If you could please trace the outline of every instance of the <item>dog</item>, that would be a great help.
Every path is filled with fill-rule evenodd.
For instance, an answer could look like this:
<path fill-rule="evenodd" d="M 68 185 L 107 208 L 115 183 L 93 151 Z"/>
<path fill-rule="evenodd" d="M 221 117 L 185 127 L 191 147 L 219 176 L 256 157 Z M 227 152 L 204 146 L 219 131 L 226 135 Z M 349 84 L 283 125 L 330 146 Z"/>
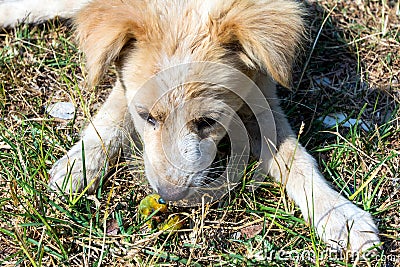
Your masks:
<path fill-rule="evenodd" d="M 319 171 L 315 161 L 300 144 L 283 113 L 276 95 L 276 82 L 289 88 L 291 77 L 291 68 L 302 39 L 304 28 L 303 17 L 304 11 L 298 2 L 289 0 L 167 0 L 127 0 L 59 1 L 49 4 L 44 0 L 36 1 L 34 6 L 27 0 L 0 3 L 0 23 L 4 26 L 16 25 L 17 21 L 36 22 L 51 18 L 57 15 L 69 18 L 73 17 L 79 46 L 86 56 L 87 84 L 92 87 L 98 83 L 109 66 L 115 64 L 118 74 L 118 78 L 107 100 L 84 131 L 80 141 L 55 163 L 50 171 L 50 187 L 56 190 L 79 192 L 83 190 L 94 191 L 98 185 L 101 169 L 113 159 L 128 140 L 128 136 L 138 135 L 143 143 L 143 155 L 146 175 L 150 184 L 165 200 L 178 201 L 187 197 L 191 188 L 201 188 L 213 183 L 209 181 L 210 163 L 215 158 L 216 148 L 227 133 L 234 139 L 237 132 L 229 130 L 238 118 L 245 121 L 244 128 L 249 136 L 249 143 L 240 148 L 250 147 L 250 154 L 260 159 L 260 169 L 285 186 L 287 194 L 299 207 L 305 219 L 311 224 L 326 243 L 334 247 L 342 246 L 353 251 L 364 251 L 380 242 L 377 228 L 370 214 L 357 207 L 329 186 Z M 253 109 L 252 100 L 266 99 L 267 108 Z M 84 148 L 85 162 L 81 159 Z M 237 137 L 235 144 L 242 140 Z"/>

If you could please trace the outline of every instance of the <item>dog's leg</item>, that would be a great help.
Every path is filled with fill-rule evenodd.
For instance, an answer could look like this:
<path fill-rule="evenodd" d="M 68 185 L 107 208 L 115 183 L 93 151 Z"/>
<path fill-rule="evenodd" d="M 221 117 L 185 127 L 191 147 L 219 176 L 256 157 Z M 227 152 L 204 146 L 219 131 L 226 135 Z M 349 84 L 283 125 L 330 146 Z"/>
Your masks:
<path fill-rule="evenodd" d="M 264 168 L 268 170 L 269 174 L 285 186 L 287 193 L 295 202 L 299 206 L 304 217 L 317 231 L 319 235 L 326 243 L 337 248 L 346 248 L 349 246 L 352 251 L 358 251 L 367 249 L 375 244 L 379 244 L 378 231 L 370 214 L 360 209 L 329 186 L 319 171 L 315 161 L 298 142 L 297 138 L 294 134 L 277 100 L 275 89 L 270 91 L 267 97 L 275 119 L 277 140 L 275 155 L 273 159 L 264 159 Z M 268 149 L 273 149 L 270 145 Z"/>
<path fill-rule="evenodd" d="M 126 100 L 123 88 L 117 83 L 106 101 L 98 113 L 84 131 L 81 140 L 74 145 L 65 155 L 54 164 L 50 172 L 50 179 L 49 186 L 55 190 L 63 190 L 67 192 L 78 192 L 83 190 L 86 183 L 88 186 L 88 191 L 91 192 L 97 187 L 103 171 L 107 169 L 108 164 L 118 153 L 121 146 L 128 140 L 129 136 L 128 129 L 133 129 L 133 127 L 127 127 L 126 123 L 129 123 L 130 119 L 127 110 Z M 83 159 L 83 150 L 84 152 L 84 162 Z"/>
<path fill-rule="evenodd" d="M 91 0 L 41 0 L 37 1 L 27 0 L 14 0 L 12 1 L 0 1 L 0 26 L 15 26 L 18 22 L 33 23 L 41 22 L 59 16 L 65 18 L 70 18 L 82 7 Z"/>

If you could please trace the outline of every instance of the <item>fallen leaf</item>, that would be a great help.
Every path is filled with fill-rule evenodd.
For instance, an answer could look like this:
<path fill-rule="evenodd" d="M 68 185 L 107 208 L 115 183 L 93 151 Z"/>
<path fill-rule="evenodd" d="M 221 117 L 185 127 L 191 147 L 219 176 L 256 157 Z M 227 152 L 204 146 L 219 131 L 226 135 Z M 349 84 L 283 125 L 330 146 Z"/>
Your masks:
<path fill-rule="evenodd" d="M 114 219 L 110 219 L 112 220 L 108 220 L 106 224 L 106 233 L 109 235 L 117 235 L 119 231 L 119 227 L 118 222 Z"/>
<path fill-rule="evenodd" d="M 240 230 L 243 235 L 245 235 L 245 237 L 249 239 L 254 237 L 259 234 L 262 230 L 263 228 L 263 224 L 254 224 L 256 225 L 251 225 L 243 228 Z"/>

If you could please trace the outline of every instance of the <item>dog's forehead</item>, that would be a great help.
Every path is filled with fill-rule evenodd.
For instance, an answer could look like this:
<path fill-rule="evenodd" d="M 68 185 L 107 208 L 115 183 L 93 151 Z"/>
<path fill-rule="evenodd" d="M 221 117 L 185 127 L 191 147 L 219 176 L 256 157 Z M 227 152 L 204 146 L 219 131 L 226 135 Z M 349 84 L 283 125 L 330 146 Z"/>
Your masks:
<path fill-rule="evenodd" d="M 139 42 L 132 61 L 133 65 L 127 66 L 134 68 L 136 64 L 149 66 L 144 68 L 140 67 L 137 71 L 135 78 L 127 78 L 134 80 L 133 84 L 140 84 L 143 78 L 149 80 L 144 82 L 144 90 L 138 90 L 141 97 L 135 96 L 136 101 L 141 105 L 148 108 L 153 117 L 161 121 L 175 110 L 190 117 L 196 117 L 219 108 L 218 101 L 223 101 L 230 105 L 229 100 L 221 97 L 225 88 L 237 87 L 238 82 L 233 77 L 239 76 L 223 64 L 232 62 L 226 62 L 227 58 L 225 49 L 212 33 L 212 24 L 210 17 L 214 16 L 220 2 L 215 0 L 208 1 L 198 0 L 189 1 L 185 0 L 163 1 L 158 2 L 152 11 L 152 19 L 148 18 L 152 23 L 146 24 L 149 32 L 144 40 Z M 190 102 L 190 109 L 179 109 L 179 107 Z M 210 63 L 214 64 L 204 64 L 204 62 Z"/>
<path fill-rule="evenodd" d="M 213 26 L 210 18 L 215 16 L 215 11 L 218 5 L 218 1 L 213 0 L 209 1 L 198 0 L 190 1 L 184 0 L 166 1 L 155 1 L 157 3 L 149 16 L 145 21 L 144 27 L 147 32 L 145 35 L 143 45 L 146 47 L 150 46 L 156 49 L 155 54 L 158 54 L 158 59 L 157 66 L 160 70 L 178 64 L 198 60 L 212 60 L 220 57 L 222 55 L 218 51 L 218 46 L 217 37 L 213 35 L 211 29 Z M 152 1 L 148 1 L 148 5 L 151 5 Z"/>
<path fill-rule="evenodd" d="M 203 24 L 208 23 L 209 15 L 215 11 L 218 7 L 220 0 L 175 0 L 171 1 L 159 0 L 149 1 L 147 3 L 150 7 L 157 15 L 161 23 L 159 26 L 165 25 L 169 26 L 171 30 L 177 30 L 180 32 L 185 31 L 185 27 L 190 26 L 191 28 L 195 26 L 200 26 Z"/>
<path fill-rule="evenodd" d="M 218 112 L 220 105 L 217 104 L 222 101 L 216 97 L 215 91 L 217 89 L 205 83 L 188 83 L 169 90 L 160 95 L 150 108 L 150 112 L 158 121 L 165 121 L 167 117 L 174 116 L 189 121 L 192 119 L 201 117 L 211 112 Z"/>

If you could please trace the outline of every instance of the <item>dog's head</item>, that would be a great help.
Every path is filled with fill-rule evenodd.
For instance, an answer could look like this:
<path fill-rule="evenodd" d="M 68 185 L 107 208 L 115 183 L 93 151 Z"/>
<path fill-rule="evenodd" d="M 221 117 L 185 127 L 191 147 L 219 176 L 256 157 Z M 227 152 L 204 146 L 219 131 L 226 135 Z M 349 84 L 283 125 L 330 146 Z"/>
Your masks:
<path fill-rule="evenodd" d="M 94 85 L 100 80 L 104 72 L 111 63 L 116 63 L 120 82 L 125 91 L 130 113 L 137 131 L 143 140 L 146 174 L 151 185 L 167 200 L 177 200 L 186 196 L 189 187 L 203 185 L 216 154 L 216 145 L 224 136 L 235 118 L 235 114 L 243 105 L 241 91 L 251 90 L 250 85 L 237 79 L 238 71 L 253 81 L 261 73 L 265 73 L 284 86 L 289 86 L 291 67 L 302 31 L 301 9 L 295 1 L 243 0 L 176 0 L 172 1 L 156 0 L 145 1 L 135 0 L 123 1 L 95 0 L 82 10 L 75 19 L 80 47 L 86 55 L 89 85 Z"/>

